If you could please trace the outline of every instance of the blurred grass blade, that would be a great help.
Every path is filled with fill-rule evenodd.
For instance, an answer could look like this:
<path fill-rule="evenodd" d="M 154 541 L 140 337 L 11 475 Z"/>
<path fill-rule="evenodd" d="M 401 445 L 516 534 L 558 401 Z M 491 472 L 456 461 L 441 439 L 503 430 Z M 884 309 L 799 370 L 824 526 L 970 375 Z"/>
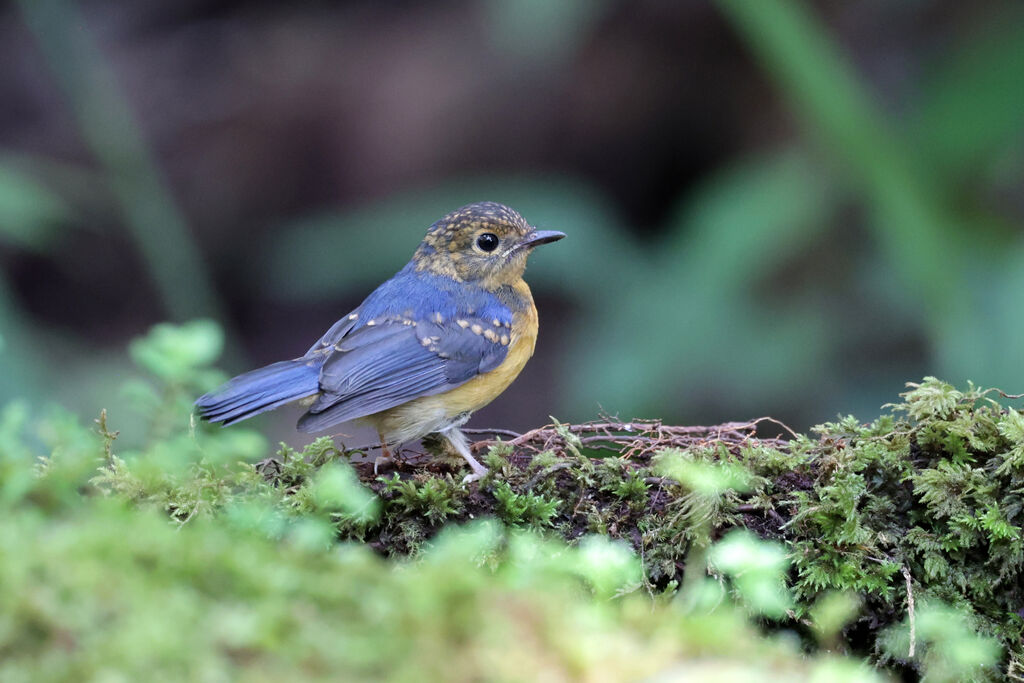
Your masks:
<path fill-rule="evenodd" d="M 44 367 L 40 353 L 39 345 L 27 321 L 23 320 L 15 307 L 2 271 L 0 273 L 0 379 L 0 405 L 16 398 L 38 399 L 41 395 L 40 368 Z"/>
<path fill-rule="evenodd" d="M 776 301 L 765 307 L 763 281 L 828 227 L 832 203 L 828 180 L 804 153 L 789 151 L 747 161 L 710 179 L 681 206 L 666 245 L 639 258 L 623 258 L 603 273 L 615 272 L 614 290 L 599 298 L 583 299 L 596 308 L 569 347 L 577 349 L 569 361 L 572 409 L 585 416 L 598 404 L 613 414 L 639 414 L 672 406 L 673 416 L 692 412 L 698 392 L 679 392 L 679 386 L 721 385 L 745 388 L 730 399 L 736 410 L 757 410 L 758 403 L 769 400 L 783 387 L 793 387 L 814 375 L 807 370 L 824 362 L 828 339 L 834 332 L 812 309 Z M 609 324 L 608 311 L 615 311 L 614 324 Z"/>
<path fill-rule="evenodd" d="M 909 151 L 886 127 L 869 94 L 859 83 L 856 75 L 804 3 L 794 0 L 718 0 L 718 4 L 791 100 L 797 113 L 815 128 L 844 161 L 853 180 L 859 185 L 879 217 L 870 223 L 892 262 L 899 264 L 908 284 L 925 302 L 933 317 L 945 310 L 964 311 L 966 301 L 954 284 L 960 280 L 956 245 L 952 244 L 955 221 L 944 211 L 938 189 L 924 185 L 923 176 L 913 165 Z"/>
<path fill-rule="evenodd" d="M 1007 142 L 1019 141 L 1024 108 L 1020 85 L 1021 30 L 1019 13 L 1007 15 L 1003 32 L 986 33 L 986 44 L 972 43 L 954 57 L 941 85 L 927 96 L 919 122 L 924 143 L 943 141 L 933 159 L 914 158 L 918 148 L 903 142 L 916 131 L 898 135 L 887 129 L 869 94 L 806 4 L 797 0 L 718 0 L 720 6 L 793 104 L 794 110 L 818 132 L 844 163 L 875 215 L 867 221 L 885 252 L 887 266 L 903 276 L 902 296 L 910 293 L 928 323 L 933 366 L 949 377 L 999 383 L 1020 380 L 1021 364 L 1008 359 L 1006 338 L 993 334 L 993 328 L 1014 329 L 1024 324 L 1024 312 L 1018 305 L 1000 310 L 990 305 L 992 291 L 1013 291 L 1020 265 L 1014 261 L 1015 248 L 996 247 L 992 236 L 1012 233 L 1002 222 L 962 212 L 956 204 L 964 190 L 948 167 L 935 169 L 936 164 L 981 164 L 986 152 L 1001 153 Z"/>
<path fill-rule="evenodd" d="M 1010 16 L 1001 16 L 999 25 L 972 32 L 971 39 L 954 51 L 922 87 L 922 98 L 911 127 L 916 141 L 915 147 L 925 152 L 929 160 L 952 181 L 968 179 L 1009 144 L 1022 144 L 1024 132 L 1024 12 L 1019 8 Z"/>
<path fill-rule="evenodd" d="M 791 149 L 763 158 L 751 158 L 711 177 L 698 186 L 676 210 L 677 214 L 672 223 L 670 240 L 663 251 L 666 257 L 662 267 L 676 281 L 697 289 L 702 282 L 712 284 L 709 288 L 719 299 L 726 300 L 772 272 L 817 236 L 828 229 L 836 195 L 831 178 L 819 168 L 817 161 L 800 149 Z"/>
<path fill-rule="evenodd" d="M 19 167 L 5 161 L 0 161 L 0 243 L 7 242 L 21 248 L 36 251 L 42 251 L 53 239 L 55 226 L 68 219 L 68 208 L 61 198 Z"/>
<path fill-rule="evenodd" d="M 20 0 L 18 4 L 24 19 L 70 103 L 85 141 L 104 169 L 109 185 L 121 204 L 127 225 L 153 279 L 169 314 L 177 320 L 201 315 L 221 318 L 215 294 L 184 220 L 163 182 L 126 101 L 122 96 L 90 35 L 86 24 L 71 0 Z"/>

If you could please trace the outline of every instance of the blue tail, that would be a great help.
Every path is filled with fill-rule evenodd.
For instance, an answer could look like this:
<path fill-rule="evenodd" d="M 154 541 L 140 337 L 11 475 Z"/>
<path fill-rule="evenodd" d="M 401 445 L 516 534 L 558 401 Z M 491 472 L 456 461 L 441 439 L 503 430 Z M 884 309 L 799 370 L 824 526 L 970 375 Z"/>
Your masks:
<path fill-rule="evenodd" d="M 226 425 L 234 423 L 294 401 L 316 394 L 319 390 L 319 364 L 308 365 L 306 360 L 299 359 L 279 362 L 239 375 L 217 389 L 200 397 L 195 403 L 202 418 L 214 422 L 222 422 Z"/>

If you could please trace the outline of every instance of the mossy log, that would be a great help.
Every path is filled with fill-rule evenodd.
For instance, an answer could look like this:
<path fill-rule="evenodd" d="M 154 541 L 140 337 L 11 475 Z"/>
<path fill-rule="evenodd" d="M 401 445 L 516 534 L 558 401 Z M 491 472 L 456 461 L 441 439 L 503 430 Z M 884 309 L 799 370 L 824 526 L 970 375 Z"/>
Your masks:
<path fill-rule="evenodd" d="M 855 593 L 863 601 L 861 616 L 846 627 L 846 643 L 855 652 L 879 656 L 878 638 L 887 626 L 905 620 L 915 604 L 941 601 L 964 610 L 976 630 L 998 637 L 1006 647 L 1008 672 L 1021 665 L 1024 622 L 1024 415 L 997 402 L 1002 392 L 972 388 L 963 392 L 930 377 L 921 384 L 914 384 L 889 414 L 867 424 L 850 417 L 814 428 L 815 437 L 799 435 L 770 419 L 703 427 L 674 427 L 651 421 L 554 424 L 520 435 L 504 432 L 500 438 L 476 443 L 491 473 L 478 482 L 463 486 L 460 463 L 426 443 L 427 453 L 412 453 L 376 473 L 364 453 L 343 451 L 327 438 L 299 453 L 286 449 L 259 466 L 265 477 L 283 487 L 302 485 L 293 475 L 296 464 L 349 456 L 361 481 L 382 500 L 381 514 L 372 521 L 357 521 L 344 514 L 335 516 L 339 537 L 360 540 L 388 556 L 414 554 L 445 524 L 493 515 L 510 525 L 545 530 L 571 541 L 591 532 L 626 540 L 642 559 L 649 591 L 675 591 L 683 580 L 687 559 L 734 527 L 746 527 L 763 538 L 784 542 L 792 557 L 791 585 L 799 602 L 791 617 L 799 622 L 818 598 L 832 591 Z"/>

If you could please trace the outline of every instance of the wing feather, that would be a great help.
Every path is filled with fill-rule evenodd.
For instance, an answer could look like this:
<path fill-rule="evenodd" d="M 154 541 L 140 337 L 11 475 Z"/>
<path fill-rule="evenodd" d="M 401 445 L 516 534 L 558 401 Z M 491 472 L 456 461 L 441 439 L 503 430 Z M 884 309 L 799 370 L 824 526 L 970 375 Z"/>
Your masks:
<path fill-rule="evenodd" d="M 319 381 L 321 393 L 298 423 L 299 429 L 309 432 L 322 430 L 334 424 L 380 412 L 420 397 L 444 392 L 498 366 L 507 354 L 507 345 L 500 344 L 500 336 L 493 332 L 485 336 L 482 331 L 493 328 L 493 322 L 470 316 L 457 319 L 419 321 L 414 325 L 407 319 L 376 320 L 375 324 L 346 329 L 341 337 L 334 336 L 326 347 L 319 343 L 311 351 L 325 347 L 328 355 L 321 369 Z"/>

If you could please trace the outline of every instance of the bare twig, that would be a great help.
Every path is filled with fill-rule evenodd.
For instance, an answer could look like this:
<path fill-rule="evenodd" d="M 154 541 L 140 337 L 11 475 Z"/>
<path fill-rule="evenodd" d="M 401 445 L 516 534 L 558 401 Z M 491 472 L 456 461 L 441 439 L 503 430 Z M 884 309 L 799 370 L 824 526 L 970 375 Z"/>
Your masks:
<path fill-rule="evenodd" d="M 570 463 L 566 462 L 561 462 L 542 470 L 536 474 L 529 480 L 525 486 L 526 491 L 532 491 L 533 487 L 543 479 L 553 474 L 558 471 L 566 469 L 570 467 Z"/>
<path fill-rule="evenodd" d="M 915 656 L 916 640 L 916 632 L 915 615 L 914 598 L 912 590 L 912 578 L 909 570 L 906 566 L 902 566 L 901 571 L 905 579 L 909 618 L 910 640 L 908 658 L 912 658 Z"/>
<path fill-rule="evenodd" d="M 473 434 L 491 434 L 509 437 L 508 445 L 536 453 L 555 448 L 564 448 L 566 444 L 565 433 L 577 438 L 582 446 L 596 450 L 613 451 L 623 457 L 644 459 L 665 448 L 685 448 L 724 445 L 731 448 L 739 448 L 755 440 L 760 444 L 783 449 L 788 444 L 782 437 L 758 439 L 756 435 L 758 424 L 768 422 L 778 425 L 794 436 L 793 430 L 773 418 L 763 417 L 749 422 L 732 422 L 709 426 L 666 426 L 659 420 L 636 420 L 624 422 L 611 419 L 558 426 L 551 424 L 519 434 L 508 430 L 486 429 L 463 430 Z M 485 440 L 474 445 L 478 450 L 495 442 Z"/>
<path fill-rule="evenodd" d="M 481 435 L 488 434 L 496 436 L 501 436 L 513 439 L 520 437 L 521 434 L 512 430 L 496 428 L 468 428 L 464 427 L 460 430 L 466 434 Z"/>
<path fill-rule="evenodd" d="M 110 431 L 107 425 L 107 413 L 106 409 L 102 409 L 99 417 L 93 421 L 97 424 L 97 431 L 103 440 L 104 444 L 104 451 L 105 463 L 108 468 L 112 468 L 114 464 L 114 456 L 112 447 L 115 440 L 119 437 L 120 431 Z"/>
<path fill-rule="evenodd" d="M 512 460 L 520 465 L 530 461 L 535 454 L 548 450 L 564 451 L 577 444 L 592 450 L 607 451 L 644 465 L 655 453 L 668 448 L 714 448 L 725 447 L 735 454 L 744 446 L 757 445 L 786 450 L 790 442 L 782 437 L 758 438 L 757 433 L 759 424 L 767 422 L 778 425 L 795 437 L 791 429 L 774 418 L 762 417 L 747 422 L 730 422 L 708 426 L 664 425 L 661 420 L 650 419 L 622 421 L 606 416 L 599 420 L 574 424 L 550 424 L 521 433 L 506 429 L 482 428 L 462 428 L 466 434 L 496 436 L 508 439 L 501 442 L 514 448 Z M 267 477 L 280 475 L 281 465 L 274 455 L 257 464 L 257 469 Z M 369 455 L 381 447 L 378 443 L 370 443 L 354 448 L 339 445 L 339 453 L 345 457 L 360 452 Z M 496 444 L 497 440 L 485 439 L 472 444 L 473 451 L 480 451 Z M 647 483 L 661 485 L 663 480 L 656 477 L 648 477 Z M 404 458 L 408 461 L 416 461 L 419 456 Z"/>
<path fill-rule="evenodd" d="M 779 426 L 786 430 L 791 437 L 797 438 L 798 434 L 786 424 L 779 420 L 768 416 L 764 416 L 756 419 L 751 422 L 751 424 L 756 425 L 762 422 L 769 422 Z"/>

